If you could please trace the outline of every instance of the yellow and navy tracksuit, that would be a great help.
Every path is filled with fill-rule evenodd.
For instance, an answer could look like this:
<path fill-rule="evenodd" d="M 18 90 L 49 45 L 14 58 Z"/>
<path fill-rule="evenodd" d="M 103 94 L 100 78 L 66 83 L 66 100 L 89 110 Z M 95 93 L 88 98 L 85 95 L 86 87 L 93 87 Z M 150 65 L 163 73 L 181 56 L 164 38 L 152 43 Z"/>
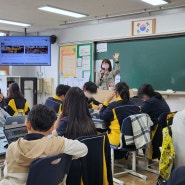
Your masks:
<path fill-rule="evenodd" d="M 88 108 L 90 109 L 94 109 L 95 105 L 97 105 L 97 106 L 101 104 L 101 103 L 93 98 L 87 98 L 86 96 L 86 99 L 88 103 Z"/>
<path fill-rule="evenodd" d="M 7 99 L 6 102 L 6 111 L 10 114 L 8 115 L 15 116 L 16 116 L 20 114 L 23 115 L 27 115 L 30 110 L 29 107 L 27 100 L 24 98 L 10 98 L 12 99 Z"/>
<path fill-rule="evenodd" d="M 100 118 L 104 120 L 110 124 L 109 127 L 109 132 L 108 134 L 109 140 L 112 145 L 119 146 L 120 142 L 120 132 L 122 123 L 125 118 L 131 115 L 138 114 L 140 113 L 140 111 L 139 107 L 134 104 L 133 102 L 129 101 L 126 102 L 119 97 L 118 97 L 116 101 L 109 104 L 109 102 L 104 102 L 102 109 L 100 111 Z"/>
<path fill-rule="evenodd" d="M 62 103 L 64 102 L 62 102 L 60 97 L 56 95 L 52 97 L 50 97 L 46 100 L 45 105 L 49 108 L 53 109 L 57 114 L 60 114 L 62 111 Z"/>

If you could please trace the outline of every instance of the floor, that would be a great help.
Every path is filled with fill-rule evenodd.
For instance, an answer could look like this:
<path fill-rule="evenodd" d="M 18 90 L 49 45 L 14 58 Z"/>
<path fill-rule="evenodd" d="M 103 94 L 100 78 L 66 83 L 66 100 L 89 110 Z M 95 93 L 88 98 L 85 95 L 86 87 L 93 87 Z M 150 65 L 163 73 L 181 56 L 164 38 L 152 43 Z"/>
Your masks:
<path fill-rule="evenodd" d="M 122 176 L 118 177 L 118 179 L 124 181 L 126 185 L 156 185 L 157 178 L 158 176 L 152 173 L 141 170 L 138 171 L 143 174 L 148 176 L 148 180 L 145 180 L 147 181 L 141 179 L 128 174 L 126 174 Z M 115 182 L 114 185 L 117 185 Z"/>
<path fill-rule="evenodd" d="M 144 163 L 143 159 L 138 159 L 137 162 L 138 162 L 137 164 L 138 168 L 139 168 L 137 172 L 141 173 L 142 174 L 147 176 L 149 178 L 146 181 L 134 176 L 130 175 L 131 174 L 126 174 L 119 176 L 117 176 L 117 179 L 122 180 L 125 184 L 126 185 L 156 185 L 156 180 L 157 182 L 158 175 L 141 169 L 143 169 Z M 116 162 L 116 163 L 124 165 L 128 169 L 130 169 L 131 160 L 120 160 Z M 155 165 L 152 166 L 153 169 L 157 170 L 158 168 L 158 162 L 157 164 L 155 160 Z M 115 171 L 117 172 L 121 172 L 121 168 L 115 167 Z M 117 185 L 115 182 L 114 185 Z"/>

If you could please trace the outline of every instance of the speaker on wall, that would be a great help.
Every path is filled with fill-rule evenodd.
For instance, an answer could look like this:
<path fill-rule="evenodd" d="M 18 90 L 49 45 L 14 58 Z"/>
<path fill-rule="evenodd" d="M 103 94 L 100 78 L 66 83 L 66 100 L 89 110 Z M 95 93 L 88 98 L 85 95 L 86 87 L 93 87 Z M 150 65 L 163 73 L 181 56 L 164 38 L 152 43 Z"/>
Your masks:
<path fill-rule="evenodd" d="M 51 35 L 50 38 L 51 44 L 52 44 L 56 43 L 57 37 L 56 35 Z"/>

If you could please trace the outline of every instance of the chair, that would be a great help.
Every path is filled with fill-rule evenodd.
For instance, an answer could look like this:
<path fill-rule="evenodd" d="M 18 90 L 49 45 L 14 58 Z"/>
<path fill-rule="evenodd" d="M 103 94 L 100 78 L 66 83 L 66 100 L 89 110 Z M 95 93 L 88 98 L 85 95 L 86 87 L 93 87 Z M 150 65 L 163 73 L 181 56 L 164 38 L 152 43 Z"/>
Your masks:
<path fill-rule="evenodd" d="M 67 184 L 70 185 L 81 185 L 79 184 L 88 185 L 113 185 L 111 166 L 110 146 L 107 135 L 105 133 L 100 135 L 81 137 L 77 139 L 88 146 L 88 154 L 84 157 L 74 161 L 72 161 L 71 167 L 67 179 Z"/>
<path fill-rule="evenodd" d="M 33 162 L 30 168 L 26 185 L 59 185 L 63 180 L 66 174 L 68 174 L 69 171 L 72 158 L 70 155 L 64 154 L 60 154 L 58 155 L 44 158 L 40 158 Z"/>
<path fill-rule="evenodd" d="M 124 174 L 129 173 L 144 180 L 147 180 L 147 176 L 140 174 L 136 172 L 136 162 L 137 162 L 136 158 L 137 150 L 143 148 L 147 148 L 150 141 L 149 137 L 145 144 L 140 148 L 136 148 L 134 141 L 133 132 L 132 125 L 131 116 L 128 117 L 123 120 L 123 121 L 121 129 L 120 143 L 120 147 L 111 145 L 111 153 L 112 167 L 113 177 Z M 119 150 L 124 152 L 128 152 L 132 154 L 132 168 L 131 170 L 125 169 L 125 171 L 118 173 L 114 173 L 114 150 Z M 138 115 L 133 115 L 137 118 L 147 118 L 145 119 L 151 121 L 148 115 L 146 114 L 136 114 Z M 129 136 L 128 137 L 128 142 L 131 144 L 127 145 L 126 146 L 125 135 L 125 130 L 130 130 L 131 135 Z M 113 178 L 113 181 L 121 185 L 125 184 L 124 183 L 124 182 L 119 180 L 115 178 Z M 148 125 L 148 128 L 145 127 L 145 130 L 142 131 L 147 132 L 151 131 L 150 130 L 150 125 L 146 124 Z M 139 120 L 137 124 L 141 124 Z M 151 133 L 148 133 L 148 134 L 149 135 Z M 131 139 L 132 137 L 133 139 Z"/>
<path fill-rule="evenodd" d="M 165 112 L 160 115 L 158 119 L 158 124 L 157 124 L 155 129 L 151 132 L 152 138 L 152 143 L 150 147 L 154 148 L 151 151 L 150 149 L 149 159 L 156 158 L 156 157 L 160 158 L 161 153 L 159 148 L 162 146 L 163 139 L 162 138 L 162 130 L 166 127 L 172 125 L 174 116 L 175 116 L 176 112 Z M 159 174 L 159 171 L 157 170 L 152 169 L 151 166 L 156 165 L 156 163 L 149 164 L 148 160 L 146 160 L 146 166 L 145 170 L 146 170 L 153 173 L 158 174 Z"/>

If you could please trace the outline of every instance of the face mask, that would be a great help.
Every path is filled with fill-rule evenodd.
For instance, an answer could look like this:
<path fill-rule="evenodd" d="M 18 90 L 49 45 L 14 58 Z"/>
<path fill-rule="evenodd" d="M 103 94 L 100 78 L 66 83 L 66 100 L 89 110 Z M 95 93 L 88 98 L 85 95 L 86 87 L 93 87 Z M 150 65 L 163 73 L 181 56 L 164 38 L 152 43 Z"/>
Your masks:
<path fill-rule="evenodd" d="M 92 98 L 93 96 L 93 95 L 87 92 L 84 92 L 85 96 L 88 98 Z"/>
<path fill-rule="evenodd" d="M 109 65 L 105 64 L 104 65 L 103 63 L 102 68 L 107 69 L 109 69 Z"/>

